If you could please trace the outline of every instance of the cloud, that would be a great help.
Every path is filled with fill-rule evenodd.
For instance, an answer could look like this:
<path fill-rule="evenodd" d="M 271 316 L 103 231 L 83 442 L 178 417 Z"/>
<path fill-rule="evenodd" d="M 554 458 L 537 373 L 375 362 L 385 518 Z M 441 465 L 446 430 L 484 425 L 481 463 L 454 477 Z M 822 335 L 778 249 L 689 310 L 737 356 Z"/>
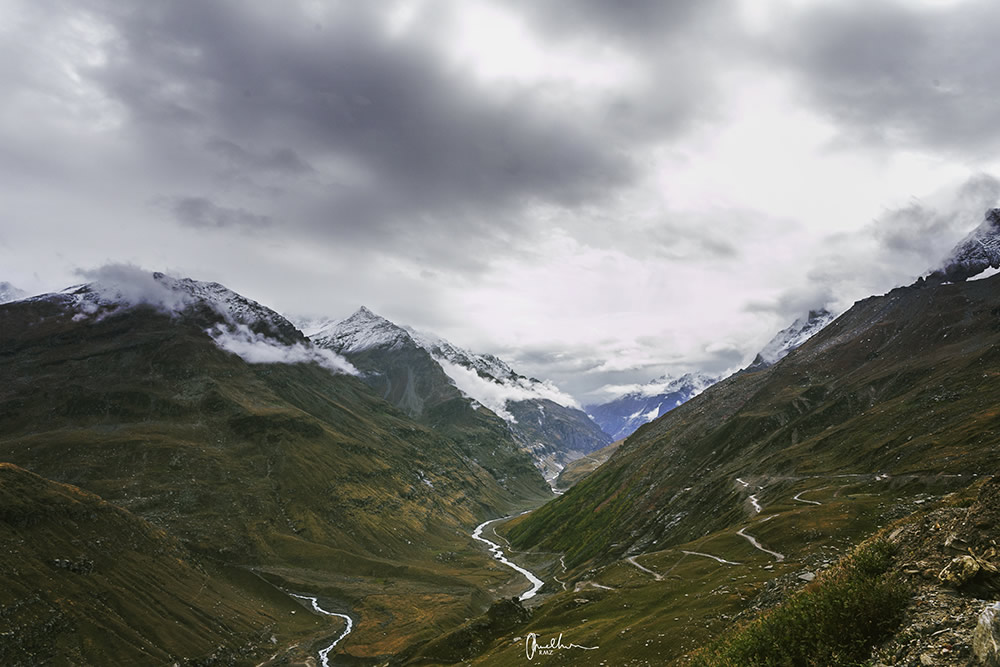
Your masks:
<path fill-rule="evenodd" d="M 580 409 L 580 405 L 574 398 L 563 392 L 550 382 L 532 381 L 522 378 L 502 383 L 481 377 L 475 370 L 453 363 L 443 358 L 435 358 L 441 367 L 463 393 L 486 407 L 505 420 L 511 422 L 517 421 L 507 409 L 507 402 L 540 399 L 546 399 L 565 406 Z"/>
<path fill-rule="evenodd" d="M 182 311 L 194 302 L 194 297 L 189 293 L 171 288 L 153 273 L 131 264 L 111 263 L 92 270 L 78 270 L 77 274 L 90 282 L 91 291 L 82 296 L 81 305 L 89 306 L 89 312 L 96 312 L 99 306 L 112 307 L 132 307 L 140 305 L 148 305 L 166 314 L 175 315 Z"/>
<path fill-rule="evenodd" d="M 1000 181 L 991 175 L 977 174 L 958 186 L 944 188 L 922 199 L 916 199 L 901 207 L 884 210 L 882 214 L 855 234 L 835 233 L 828 235 L 803 283 L 786 290 L 773 302 L 753 302 L 748 308 L 761 311 L 772 310 L 800 317 L 806 310 L 826 306 L 834 312 L 842 312 L 856 300 L 910 283 L 938 266 L 956 244 L 981 222 L 985 212 L 1000 203 Z"/>
<path fill-rule="evenodd" d="M 950 3 L 945 7 L 903 2 L 877 3 L 852 0 L 811 6 L 790 13 L 773 33 L 774 43 L 768 50 L 772 65 L 794 74 L 815 110 L 833 119 L 844 133 L 843 139 L 861 145 L 939 150 L 972 158 L 992 158 L 1000 144 L 1000 132 L 995 121 L 1000 113 L 1000 102 L 992 92 L 1000 75 L 1000 60 L 996 59 L 994 27 L 1000 19 L 1000 5 L 981 1 Z"/>
<path fill-rule="evenodd" d="M 349 361 L 329 350 L 318 348 L 310 344 L 296 343 L 292 345 L 286 345 L 276 340 L 250 330 L 246 325 L 238 324 L 227 327 L 219 325 L 207 332 L 218 347 L 234 354 L 251 364 L 316 364 L 338 374 L 360 375 L 358 371 Z"/>
<path fill-rule="evenodd" d="M 230 208 L 219 206 L 206 197 L 174 197 L 161 199 L 158 203 L 166 208 L 180 224 L 194 228 L 209 229 L 240 228 L 246 230 L 251 230 L 271 226 L 274 221 L 268 216 L 249 212 L 240 208 Z"/>

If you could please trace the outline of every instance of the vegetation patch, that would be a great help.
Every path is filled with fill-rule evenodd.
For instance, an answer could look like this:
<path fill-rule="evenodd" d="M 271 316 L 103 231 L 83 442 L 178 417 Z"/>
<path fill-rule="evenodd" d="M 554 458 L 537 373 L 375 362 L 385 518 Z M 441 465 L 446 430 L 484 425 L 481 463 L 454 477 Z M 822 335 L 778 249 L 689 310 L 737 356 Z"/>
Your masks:
<path fill-rule="evenodd" d="M 888 572 L 896 549 L 884 540 L 874 540 L 861 545 L 850 557 L 780 605 L 755 620 L 724 635 L 695 654 L 692 664 L 698 667 L 726 667 L 803 666 L 844 667 L 864 664 L 874 646 L 889 637 L 900 625 L 911 592 L 901 578 Z"/>

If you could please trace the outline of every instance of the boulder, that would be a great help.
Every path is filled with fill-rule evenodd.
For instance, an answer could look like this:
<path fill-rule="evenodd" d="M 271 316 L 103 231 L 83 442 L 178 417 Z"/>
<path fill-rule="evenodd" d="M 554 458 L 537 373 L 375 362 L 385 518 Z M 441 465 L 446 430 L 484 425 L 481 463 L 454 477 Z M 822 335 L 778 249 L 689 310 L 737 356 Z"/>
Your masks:
<path fill-rule="evenodd" d="M 985 608 L 981 613 L 976 627 L 973 633 L 973 652 L 979 664 L 988 667 L 1000 667 L 1000 601 Z"/>

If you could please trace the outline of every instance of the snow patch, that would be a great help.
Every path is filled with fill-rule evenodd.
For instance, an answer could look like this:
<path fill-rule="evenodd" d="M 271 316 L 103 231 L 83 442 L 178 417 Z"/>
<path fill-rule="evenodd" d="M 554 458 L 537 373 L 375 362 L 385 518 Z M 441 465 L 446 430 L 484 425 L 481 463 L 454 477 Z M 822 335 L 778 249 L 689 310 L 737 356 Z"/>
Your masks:
<path fill-rule="evenodd" d="M 1000 268 L 995 268 L 991 267 L 986 269 L 980 273 L 968 279 L 971 281 L 976 280 L 980 280 L 984 279 L 989 278 L 1000 273 Z"/>

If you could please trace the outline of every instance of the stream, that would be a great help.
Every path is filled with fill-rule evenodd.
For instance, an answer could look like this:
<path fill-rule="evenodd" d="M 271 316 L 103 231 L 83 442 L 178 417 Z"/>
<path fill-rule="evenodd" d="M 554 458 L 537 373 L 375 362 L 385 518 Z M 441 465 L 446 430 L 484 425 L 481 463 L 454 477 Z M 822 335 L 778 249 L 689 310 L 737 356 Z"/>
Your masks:
<path fill-rule="evenodd" d="M 532 573 L 507 559 L 501 546 L 483 537 L 481 532 L 490 524 L 514 517 L 502 517 L 500 518 L 486 521 L 479 525 L 470 536 L 474 539 L 484 543 L 490 548 L 491 554 L 495 559 L 526 577 L 531 585 L 529 589 L 520 595 L 519 599 L 523 601 L 535 596 L 544 583 L 544 582 Z"/>
<path fill-rule="evenodd" d="M 329 646 L 319 651 L 320 660 L 322 667 L 329 667 L 328 657 L 333 648 L 351 632 L 353 628 L 353 621 L 351 617 L 347 615 L 328 611 L 319 606 L 318 601 L 316 597 L 288 593 L 293 597 L 304 600 L 310 601 L 313 609 L 317 612 L 324 615 L 333 616 L 343 619 L 346 623 L 346 627 L 342 634 L 335 639 Z"/>

